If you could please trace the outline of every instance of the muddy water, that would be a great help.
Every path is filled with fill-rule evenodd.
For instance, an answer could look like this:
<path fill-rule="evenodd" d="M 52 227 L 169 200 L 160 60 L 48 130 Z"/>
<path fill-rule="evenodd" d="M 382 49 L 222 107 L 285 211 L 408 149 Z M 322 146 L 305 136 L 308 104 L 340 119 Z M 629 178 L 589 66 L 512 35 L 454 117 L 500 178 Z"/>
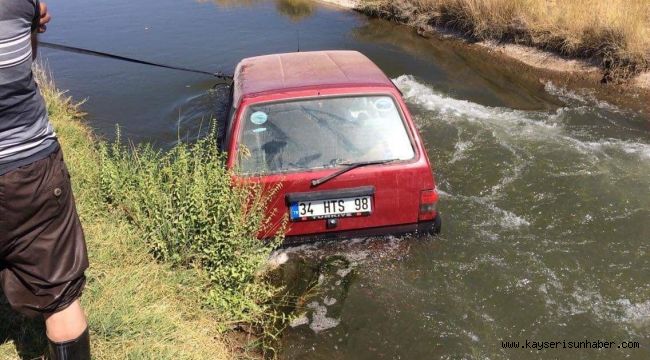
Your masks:
<path fill-rule="evenodd" d="M 574 359 L 650 358 L 650 116 L 641 112 L 644 100 L 627 95 L 567 87 L 563 78 L 532 73 L 520 66 L 449 41 L 421 39 L 409 29 L 305 1 L 196 2 L 183 0 L 86 2 L 73 0 L 50 4 L 57 17 L 45 39 L 169 63 L 214 70 L 231 70 L 241 57 L 297 49 L 299 40 L 301 50 L 344 48 L 361 50 L 376 62 L 397 82 L 414 114 L 438 177 L 444 223 L 441 237 L 363 239 L 306 246 L 278 251 L 275 259 L 284 263 L 282 272 L 294 286 L 317 283 L 318 289 L 298 299 L 303 311 L 284 335 L 282 358 L 322 359 L 547 358 Z M 116 122 L 123 126 L 123 133 L 137 141 L 150 140 L 167 147 L 180 137 L 195 137 L 210 119 L 222 117 L 224 90 L 205 77 L 44 50 L 42 50 L 59 85 L 79 99 L 86 98 L 90 124 L 101 134 L 111 138 Z M 523 347 L 526 341 L 616 341 L 615 349 L 589 350 L 562 349 L 516 350 L 502 348 L 502 341 L 519 341 Z M 640 349 L 617 348 L 621 341 L 640 342 Z"/>

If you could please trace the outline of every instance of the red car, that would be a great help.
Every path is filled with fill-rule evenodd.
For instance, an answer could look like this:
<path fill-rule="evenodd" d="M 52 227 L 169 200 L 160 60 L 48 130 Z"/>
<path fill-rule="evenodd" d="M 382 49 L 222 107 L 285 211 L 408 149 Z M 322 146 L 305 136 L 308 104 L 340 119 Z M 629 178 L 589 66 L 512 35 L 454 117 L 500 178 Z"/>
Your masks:
<path fill-rule="evenodd" d="M 232 169 L 245 181 L 255 181 L 269 187 L 280 185 L 268 211 L 274 223 L 281 223 L 284 216 L 289 218 L 287 243 L 315 239 L 410 233 L 438 233 L 442 224 L 437 209 L 438 196 L 430 163 L 415 125 L 399 91 L 388 77 L 368 58 L 356 51 L 321 51 L 270 55 L 244 59 L 237 67 L 234 78 L 231 112 L 221 147 L 228 153 L 227 166 Z"/>

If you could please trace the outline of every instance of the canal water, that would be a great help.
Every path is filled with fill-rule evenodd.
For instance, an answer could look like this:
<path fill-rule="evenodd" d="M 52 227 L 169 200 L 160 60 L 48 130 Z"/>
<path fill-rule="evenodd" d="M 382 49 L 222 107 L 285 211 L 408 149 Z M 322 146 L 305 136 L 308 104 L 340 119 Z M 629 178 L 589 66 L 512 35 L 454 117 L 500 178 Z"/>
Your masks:
<path fill-rule="evenodd" d="M 643 112 L 643 99 L 568 86 L 563 78 L 532 73 L 519 65 L 453 41 L 418 37 L 411 29 L 305 0 L 251 1 L 133 0 L 69 1 L 50 3 L 54 20 L 42 39 L 170 64 L 230 72 L 242 57 L 271 53 L 328 49 L 356 49 L 366 54 L 394 79 L 410 106 L 433 163 L 442 197 L 443 229 L 440 237 L 359 239 L 285 249 L 275 254 L 285 278 L 295 284 L 318 284 L 316 290 L 298 299 L 303 311 L 283 335 L 282 359 L 516 359 L 524 358 L 583 359 L 650 358 L 650 116 Z M 166 147 L 180 139 L 194 139 L 212 118 L 223 118 L 225 89 L 204 76 L 42 49 L 41 53 L 58 85 L 84 104 L 90 125 L 101 135 L 111 139 L 118 123 L 125 137 Z M 615 341 L 614 349 L 591 350 L 562 348 L 572 342 Z M 504 349 L 503 342 L 519 342 L 523 347 L 528 342 L 559 342 L 559 349 Z M 639 342 L 639 349 L 618 348 L 624 342 Z"/>

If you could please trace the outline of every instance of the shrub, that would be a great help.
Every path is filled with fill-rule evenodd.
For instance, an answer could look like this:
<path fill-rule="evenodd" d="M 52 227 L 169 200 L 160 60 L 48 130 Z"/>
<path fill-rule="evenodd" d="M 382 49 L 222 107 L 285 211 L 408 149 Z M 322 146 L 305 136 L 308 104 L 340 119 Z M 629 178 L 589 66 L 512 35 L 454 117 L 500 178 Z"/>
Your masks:
<path fill-rule="evenodd" d="M 155 150 L 151 145 L 121 146 L 118 127 L 118 138 L 113 144 L 100 144 L 100 163 L 101 193 L 104 200 L 127 215 L 128 219 L 142 231 L 153 255 L 158 259 L 180 267 L 195 268 L 206 277 L 205 304 L 221 313 L 225 322 L 234 323 L 238 322 L 263 326 L 276 314 L 271 300 L 280 290 L 264 279 L 264 266 L 271 252 L 283 239 L 283 227 L 274 230 L 264 215 L 268 197 L 262 193 L 262 189 L 253 185 L 233 184 L 231 172 L 226 169 L 224 156 L 217 149 L 215 132 L 193 144 L 180 143 L 168 151 Z M 257 237 L 258 232 L 276 230 L 277 234 L 273 241 L 260 241 Z"/>

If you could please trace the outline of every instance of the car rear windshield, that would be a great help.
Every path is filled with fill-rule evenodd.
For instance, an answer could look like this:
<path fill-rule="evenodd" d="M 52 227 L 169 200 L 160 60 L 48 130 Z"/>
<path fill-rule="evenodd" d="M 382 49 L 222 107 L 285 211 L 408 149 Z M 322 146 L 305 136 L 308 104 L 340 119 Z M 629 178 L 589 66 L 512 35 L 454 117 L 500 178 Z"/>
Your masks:
<path fill-rule="evenodd" d="M 344 163 L 390 160 L 408 160 L 414 158 L 415 153 L 403 120 L 393 98 L 389 96 L 361 96 L 357 97 L 322 98 L 297 101 L 256 104 L 249 107 L 242 120 L 238 151 L 238 159 L 239 171 L 244 174 L 267 174 L 334 167 Z"/>

